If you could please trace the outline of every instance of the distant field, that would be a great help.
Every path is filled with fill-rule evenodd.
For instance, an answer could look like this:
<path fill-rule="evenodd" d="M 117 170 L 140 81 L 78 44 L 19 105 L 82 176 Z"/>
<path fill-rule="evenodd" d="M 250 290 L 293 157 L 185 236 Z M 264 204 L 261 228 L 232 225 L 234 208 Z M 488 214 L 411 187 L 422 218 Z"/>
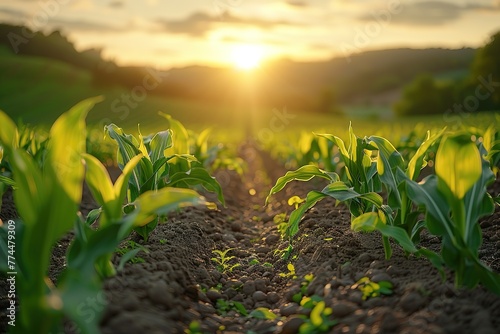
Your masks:
<path fill-rule="evenodd" d="M 493 113 L 484 113 L 459 120 L 455 118 L 447 119 L 442 116 L 403 118 L 394 118 L 389 107 L 361 107 L 351 106 L 343 107 L 344 115 L 333 115 L 291 111 L 293 106 L 259 107 L 250 107 L 248 101 L 240 101 L 231 106 L 221 106 L 149 94 L 144 100 L 128 105 L 122 100 L 122 96 L 131 92 L 123 88 L 96 88 L 92 83 L 92 77 L 89 72 L 59 62 L 33 57 L 17 57 L 7 50 L 0 48 L 0 109 L 5 110 L 13 119 L 22 118 L 25 122 L 47 124 L 52 122 L 62 113 L 79 101 L 88 97 L 101 95 L 106 98 L 89 113 L 88 122 L 100 128 L 104 125 L 112 122 L 132 132 L 137 132 L 137 124 L 141 124 L 141 131 L 146 134 L 166 128 L 166 121 L 158 115 L 159 111 L 170 114 L 184 123 L 189 128 L 197 131 L 207 127 L 214 127 L 214 134 L 239 140 L 251 131 L 256 138 L 275 136 L 283 138 L 297 135 L 302 131 L 311 131 L 343 134 L 351 121 L 358 135 L 366 135 L 377 134 L 396 138 L 414 128 L 417 123 L 424 123 L 426 128 L 447 126 L 452 127 L 463 121 L 472 124 L 488 124 L 496 120 Z M 440 78 L 448 80 L 465 74 L 456 72 Z M 290 116 L 284 121 L 277 115 L 284 112 L 285 108 Z"/>

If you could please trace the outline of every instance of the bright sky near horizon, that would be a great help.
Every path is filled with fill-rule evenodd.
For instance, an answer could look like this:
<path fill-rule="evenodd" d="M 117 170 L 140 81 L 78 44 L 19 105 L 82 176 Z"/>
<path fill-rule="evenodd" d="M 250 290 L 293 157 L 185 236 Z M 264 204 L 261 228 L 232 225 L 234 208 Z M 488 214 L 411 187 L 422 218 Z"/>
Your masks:
<path fill-rule="evenodd" d="M 327 60 L 333 57 L 342 57 L 358 51 L 399 47 L 444 47 L 449 48 L 476 47 L 485 43 L 490 35 L 500 30 L 500 0 L 441 0 L 437 1 L 421 0 L 186 0 L 178 1 L 144 0 L 24 0 L 11 1 L 0 0 L 0 21 L 26 25 L 32 29 L 50 32 L 55 29 L 61 30 L 80 49 L 96 47 L 102 48 L 105 58 L 112 59 L 121 64 L 147 64 L 155 67 L 168 68 L 175 66 L 198 65 L 233 66 L 246 69 L 258 66 L 259 59 L 288 58 L 299 61 Z"/>

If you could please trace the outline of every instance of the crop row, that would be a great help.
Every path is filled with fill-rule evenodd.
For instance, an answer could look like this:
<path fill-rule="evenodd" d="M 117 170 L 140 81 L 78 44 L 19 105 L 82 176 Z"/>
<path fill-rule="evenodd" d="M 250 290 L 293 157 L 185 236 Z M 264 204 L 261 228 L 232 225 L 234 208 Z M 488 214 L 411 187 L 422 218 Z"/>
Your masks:
<path fill-rule="evenodd" d="M 188 206 L 196 205 L 217 206 L 208 202 L 194 190 L 202 187 L 216 194 L 219 202 L 224 205 L 221 186 L 209 173 L 210 166 L 237 165 L 238 161 L 221 158 L 220 147 L 208 147 L 208 130 L 194 139 L 181 123 L 163 114 L 170 129 L 148 136 L 132 136 L 113 124 L 106 126 L 105 135 L 115 141 L 118 147 L 117 161 L 122 173 L 114 183 L 104 165 L 94 156 L 86 153 L 87 139 L 85 119 L 88 112 L 100 99 L 96 98 L 83 101 L 57 119 L 46 138 L 38 138 L 30 128 L 18 128 L 8 116 L 0 111 L 0 195 L 9 187 L 13 187 L 14 201 L 21 219 L 12 224 L 4 224 L 0 230 L 0 251 L 5 259 L 0 265 L 0 271 L 14 273 L 18 288 L 16 292 L 20 307 L 20 317 L 13 330 L 20 333 L 55 333 L 59 331 L 63 317 L 71 320 L 85 333 L 98 333 L 98 316 L 92 321 L 83 318 L 79 308 L 89 296 L 97 296 L 101 290 L 103 280 L 117 273 L 110 259 L 121 242 L 134 230 L 145 239 L 169 212 Z M 47 276 L 53 245 L 72 229 L 74 237 L 66 256 L 66 265 L 55 286 Z M 84 217 L 79 212 L 84 180 L 100 207 Z M 132 257 L 138 250 L 132 250 L 122 258 Z"/>
<path fill-rule="evenodd" d="M 500 276 L 480 261 L 478 254 L 482 241 L 482 232 L 478 222 L 480 218 L 494 213 L 494 200 L 486 190 L 493 181 L 500 165 L 500 135 L 492 124 L 487 130 L 467 129 L 451 132 L 444 129 L 434 134 L 427 132 L 425 137 L 419 141 L 414 136 L 402 146 L 402 153 L 388 140 L 380 136 L 358 137 L 349 127 L 349 138 L 347 144 L 340 138 L 330 134 L 321 134 L 313 138 L 309 148 L 296 155 L 303 161 L 316 161 L 289 172 L 277 180 L 266 200 L 267 204 L 272 195 L 282 190 L 291 181 L 309 181 L 314 178 L 326 179 L 327 184 L 324 188 L 309 192 L 304 200 L 294 196 L 292 201 L 297 207 L 280 226 L 283 237 L 288 238 L 290 243 L 289 252 L 295 235 L 299 231 L 300 221 L 308 210 L 325 198 L 333 198 L 337 203 L 344 202 L 350 210 L 352 230 L 362 232 L 380 232 L 387 259 L 392 255 L 390 239 L 394 240 L 402 247 L 406 254 L 426 257 L 437 267 L 444 278 L 444 267 L 448 265 L 455 273 L 456 285 L 472 288 L 480 282 L 493 292 L 500 294 Z M 420 236 L 424 230 L 441 239 L 441 251 L 437 253 L 420 245 Z M 427 175 L 420 175 L 425 168 Z"/>

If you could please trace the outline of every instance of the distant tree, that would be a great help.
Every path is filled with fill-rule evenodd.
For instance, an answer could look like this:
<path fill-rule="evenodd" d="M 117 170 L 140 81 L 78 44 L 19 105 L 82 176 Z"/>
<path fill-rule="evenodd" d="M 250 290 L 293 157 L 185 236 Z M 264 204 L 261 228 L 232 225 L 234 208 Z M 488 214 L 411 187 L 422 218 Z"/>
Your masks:
<path fill-rule="evenodd" d="M 500 31 L 493 35 L 492 35 L 489 42 L 477 52 L 472 67 L 472 74 L 470 80 L 476 85 L 481 84 L 487 86 L 486 88 L 491 92 L 491 98 L 496 105 L 500 107 Z"/>
<path fill-rule="evenodd" d="M 449 83 L 439 83 L 429 74 L 424 74 L 419 76 L 408 86 L 404 90 L 402 100 L 397 103 L 394 107 L 395 111 L 398 115 L 412 115 L 433 114 L 442 113 L 453 105 L 455 97 L 455 87 Z"/>

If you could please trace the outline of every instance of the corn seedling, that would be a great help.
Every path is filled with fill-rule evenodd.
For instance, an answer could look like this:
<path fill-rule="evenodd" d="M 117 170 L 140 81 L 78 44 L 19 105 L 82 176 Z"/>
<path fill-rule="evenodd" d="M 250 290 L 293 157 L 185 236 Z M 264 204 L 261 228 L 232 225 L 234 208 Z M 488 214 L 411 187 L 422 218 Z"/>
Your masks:
<path fill-rule="evenodd" d="M 493 291 L 500 295 L 500 275 L 494 272 L 480 261 L 478 255 L 482 240 L 481 231 L 478 219 L 494 211 L 494 202 L 486 190 L 486 186 L 495 180 L 488 161 L 483 158 L 486 154 L 483 145 L 474 143 L 468 133 L 458 133 L 444 138 L 439 147 L 436 157 L 436 175 L 427 176 L 420 184 L 408 179 L 407 186 L 408 196 L 417 204 L 425 208 L 425 218 L 426 226 L 432 234 L 442 237 L 442 247 L 441 251 L 442 261 L 449 267 L 455 271 L 455 283 L 459 286 L 474 287 L 480 282 Z M 436 258 L 436 254 L 429 254 L 430 259 L 434 259 L 434 263 L 439 265 L 440 258 Z"/>
<path fill-rule="evenodd" d="M 350 127 L 349 132 L 350 141 L 347 147 L 339 137 L 326 134 L 321 136 L 334 143 L 339 150 L 344 167 L 342 176 L 332 172 L 325 171 L 313 165 L 304 166 L 279 178 L 266 199 L 266 205 L 271 195 L 280 191 L 292 180 L 308 181 L 315 177 L 326 179 L 329 183 L 323 190 L 309 192 L 304 202 L 290 214 L 286 234 L 291 239 L 298 231 L 299 222 L 307 211 L 319 201 L 327 197 L 333 197 L 337 202 L 345 202 L 351 213 L 351 228 L 355 231 L 365 232 L 380 231 L 387 259 L 391 257 L 392 251 L 389 240 L 394 238 L 407 254 L 413 253 L 427 257 L 442 272 L 443 262 L 455 271 L 457 285 L 474 287 L 479 281 L 493 291 L 500 293 L 500 277 L 478 260 L 478 250 L 481 243 L 481 231 L 477 223 L 478 219 L 493 212 L 493 201 L 485 187 L 495 179 L 489 164 L 496 162 L 495 130 L 490 127 L 480 141 L 469 133 L 444 135 L 445 129 L 433 135 L 428 133 L 407 163 L 401 155 L 387 139 L 376 136 L 357 138 Z M 417 248 L 421 232 L 424 228 L 443 238 L 441 256 L 424 248 Z M 429 156 L 435 156 L 436 175 L 427 176 L 422 183 L 417 183 L 421 170 L 425 167 Z M 381 195 L 383 190 L 386 195 L 387 203 Z M 426 213 L 425 220 L 421 220 L 421 213 Z M 438 149 L 434 155 L 436 145 Z"/>
<path fill-rule="evenodd" d="M 286 278 L 290 278 L 294 279 L 297 278 L 295 270 L 295 266 L 291 263 L 289 263 L 288 262 L 287 267 L 288 272 L 286 273 L 279 273 L 279 276 L 282 277 Z"/>
<path fill-rule="evenodd" d="M 325 301 L 320 297 L 315 295 L 311 297 L 304 297 L 300 303 L 303 308 L 311 309 L 310 317 L 302 316 L 305 321 L 299 328 L 299 334 L 310 334 L 323 333 L 327 332 L 334 326 L 339 322 L 336 320 L 332 320 L 331 317 L 333 310 L 329 307 L 327 307 Z"/>
<path fill-rule="evenodd" d="M 307 289 L 310 284 L 314 278 L 314 274 L 308 274 L 304 276 L 304 278 L 301 283 L 300 291 L 294 295 L 292 297 L 292 301 L 296 302 L 297 304 L 301 304 L 300 303 L 304 297 L 305 296 L 307 295 Z"/>
<path fill-rule="evenodd" d="M 233 311 L 237 312 L 238 313 L 243 316 L 248 316 L 248 312 L 242 303 L 234 301 L 227 301 L 223 299 L 218 299 L 216 303 L 216 308 L 218 313 L 223 316 L 227 314 L 228 312 Z"/>
<path fill-rule="evenodd" d="M 73 226 L 81 198 L 84 173 L 84 166 L 80 161 L 85 149 L 85 116 L 98 99 L 89 99 L 80 103 L 58 118 L 51 128 L 43 166 L 39 165 L 38 161 L 24 149 L 19 147 L 19 131 L 16 126 L 4 113 L 0 111 L 0 142 L 9 161 L 16 186 L 14 197 L 15 203 L 22 220 L 16 222 L 19 232 L 16 236 L 16 250 L 17 268 L 2 268 L 2 270 L 17 271 L 17 281 L 19 285 L 18 297 L 22 306 L 19 322 L 14 329 L 20 333 L 50 332 L 58 329 L 64 315 L 77 323 L 85 333 L 97 333 L 97 321 L 85 321 L 77 312 L 77 305 L 84 302 L 94 289 L 94 285 L 90 275 L 79 281 L 84 284 L 77 289 L 68 288 L 79 278 L 70 274 L 62 277 L 57 289 L 46 276 L 53 245 Z"/>
<path fill-rule="evenodd" d="M 189 140 L 187 131 L 180 123 L 167 115 L 163 115 L 168 119 L 171 129 L 145 137 L 139 132 L 139 137 L 137 138 L 129 134 L 125 134 L 122 129 L 113 124 L 105 128 L 106 135 L 115 140 L 118 145 L 118 152 L 117 157 L 119 167 L 123 170 L 128 162 L 139 156 L 142 158 L 133 169 L 129 182 L 129 190 L 128 199 L 131 203 L 142 194 L 148 191 L 155 191 L 167 187 L 187 188 L 201 185 L 206 189 L 217 193 L 219 201 L 224 204 L 222 190 L 219 184 L 201 165 L 195 156 L 189 154 Z M 155 228 L 159 221 L 159 217 L 151 217 L 151 221 L 134 229 L 146 240 L 151 231 Z"/>
<path fill-rule="evenodd" d="M 219 250 L 215 250 L 211 251 L 218 256 L 210 259 L 217 264 L 217 270 L 222 273 L 231 272 L 236 268 L 242 265 L 238 264 L 240 263 L 232 264 L 228 263 L 236 257 L 234 256 L 227 256 L 228 252 L 234 249 L 235 248 L 229 248 L 223 251 Z"/>
<path fill-rule="evenodd" d="M 258 307 L 260 308 L 257 308 L 251 312 L 250 311 L 249 317 L 257 319 L 266 320 L 275 320 L 277 317 L 277 315 L 267 308 L 262 307 Z"/>
<path fill-rule="evenodd" d="M 186 334 L 203 334 L 202 330 L 201 332 L 201 327 L 199 322 L 194 320 L 190 322 L 189 327 L 183 332 Z"/>
<path fill-rule="evenodd" d="M 33 152 L 20 147 L 19 130 L 5 114 L 0 111 L 0 143 L 12 169 L 12 176 L 15 183 L 14 200 L 21 219 L 16 222 L 16 268 L 0 267 L 2 271 L 16 271 L 19 284 L 19 299 L 22 307 L 18 324 L 14 330 L 20 333 L 29 333 L 58 331 L 64 317 L 72 321 L 85 333 L 98 333 L 99 314 L 95 314 L 92 321 L 82 315 L 78 310 L 88 297 L 97 295 L 101 290 L 101 278 L 114 274 L 114 269 L 110 262 L 113 251 L 134 227 L 146 223 L 154 214 L 165 214 L 180 207 L 205 203 L 196 192 L 191 190 L 166 188 L 159 191 L 144 193 L 133 202 L 134 210 L 126 214 L 121 209 L 126 195 L 128 178 L 141 157 L 135 157 L 124 167 L 124 173 L 113 186 L 103 165 L 95 158 L 85 154 L 86 128 L 85 119 L 88 112 L 100 98 L 84 100 L 58 118 L 50 130 L 42 164 Z M 46 275 L 53 245 L 74 226 L 75 237 L 68 251 L 66 267 L 58 279 L 58 287 L 54 286 Z M 82 187 L 85 176 L 85 165 L 87 183 L 101 208 L 90 212 L 86 220 L 77 213 L 82 196 Z M 4 226 L 1 230 L 0 251 L 8 250 L 7 232 Z M 99 229 L 93 229 L 90 225 L 100 217 Z"/>
<path fill-rule="evenodd" d="M 362 299 L 365 300 L 383 295 L 391 295 L 393 292 L 393 287 L 391 282 L 385 281 L 381 281 L 377 283 L 372 281 L 367 277 L 363 277 L 355 283 L 350 289 L 359 289 L 362 293 Z"/>
<path fill-rule="evenodd" d="M 149 250 L 143 246 L 133 241 L 130 240 L 125 243 L 125 245 L 119 248 L 114 251 L 121 256 L 120 261 L 117 270 L 119 271 L 123 270 L 124 267 L 127 262 L 130 262 L 134 264 L 139 263 L 144 263 L 146 260 L 136 255 L 141 251 L 149 254 Z"/>

